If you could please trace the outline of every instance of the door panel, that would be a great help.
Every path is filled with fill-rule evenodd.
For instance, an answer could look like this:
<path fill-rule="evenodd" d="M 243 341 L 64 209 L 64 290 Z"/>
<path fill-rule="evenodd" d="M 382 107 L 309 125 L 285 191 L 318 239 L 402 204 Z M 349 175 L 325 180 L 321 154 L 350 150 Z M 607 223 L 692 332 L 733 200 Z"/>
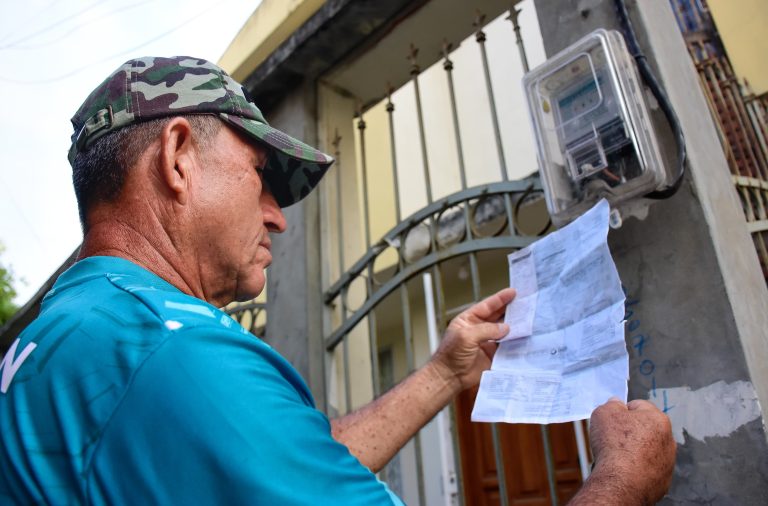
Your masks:
<path fill-rule="evenodd" d="M 527 424 L 499 424 L 499 434 L 510 505 L 531 506 L 547 506 L 551 504 L 543 442 L 539 425 Z M 491 425 L 486 423 L 470 423 L 470 416 L 477 390 L 473 388 L 464 392 L 455 400 L 465 504 L 469 506 L 489 506 L 501 504 L 497 471 L 492 439 Z M 567 502 L 578 490 L 582 482 L 573 423 L 549 424 L 549 439 L 552 447 L 559 504 Z"/>

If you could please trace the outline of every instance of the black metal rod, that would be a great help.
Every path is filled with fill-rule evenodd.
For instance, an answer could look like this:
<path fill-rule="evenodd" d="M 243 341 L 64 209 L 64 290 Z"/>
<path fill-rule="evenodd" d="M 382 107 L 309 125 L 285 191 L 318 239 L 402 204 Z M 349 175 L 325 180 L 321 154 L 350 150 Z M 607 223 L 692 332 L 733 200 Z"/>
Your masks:
<path fill-rule="evenodd" d="M 351 384 L 349 366 L 349 350 L 348 335 L 345 334 L 342 339 L 342 353 L 344 386 L 345 400 L 345 413 L 348 413 L 352 411 Z"/>
<path fill-rule="evenodd" d="M 453 68 L 453 62 L 450 60 L 449 55 L 452 45 L 446 41 L 443 45 L 443 57 L 444 55 L 443 67 L 446 72 L 452 115 L 460 176 L 462 190 L 466 189 L 467 185 L 466 174 L 457 108 L 457 104 L 452 74 Z M 476 255 L 473 251 L 470 255 L 470 268 L 473 292 L 473 300 L 478 301 L 480 297 L 480 290 L 479 275 Z M 469 210 L 469 203 L 462 206 L 464 215 L 466 240 L 472 240 L 471 216 Z"/>
<path fill-rule="evenodd" d="M 546 464 L 548 482 L 552 506 L 558 506 L 559 501 L 557 495 L 557 490 L 555 473 L 554 462 L 551 445 L 549 438 L 549 434 L 547 425 L 540 425 Z"/>
<path fill-rule="evenodd" d="M 363 202 L 363 210 L 364 228 L 366 249 L 370 248 L 371 242 L 369 216 L 369 202 L 368 193 L 367 170 L 365 143 L 365 134 L 366 124 L 360 111 L 357 127 L 359 132 L 359 138 L 361 153 L 361 170 L 362 180 Z"/>
<path fill-rule="evenodd" d="M 453 67 L 453 63 L 449 57 L 449 52 L 452 48 L 451 44 L 445 42 L 443 46 L 443 54 L 444 56 L 443 67 L 446 72 L 452 115 L 457 153 L 461 184 L 461 189 L 466 189 L 467 185 L 466 174 L 461 136 L 460 131 L 460 126 L 457 109 L 457 104 L 453 79 L 452 75 Z"/>
<path fill-rule="evenodd" d="M 522 9 L 518 9 L 514 4 L 510 9 L 507 19 L 511 20 L 515 34 L 516 42 L 519 52 L 523 69 L 526 74 L 529 70 L 529 65 L 522 37 L 520 31 L 521 27 L 518 23 L 518 18 Z"/>
<path fill-rule="evenodd" d="M 503 180 L 506 181 L 509 179 L 503 148 L 496 106 L 485 45 L 486 35 L 480 28 L 485 16 L 478 16 L 476 23 L 477 28 L 476 39 L 480 47 L 483 67 L 487 91 L 497 150 Z"/>
<path fill-rule="evenodd" d="M 388 114 L 392 167 L 394 187 L 395 211 L 396 223 L 401 223 L 401 212 L 399 186 L 399 179 L 397 167 L 396 148 L 394 121 L 394 114 L 395 106 L 391 100 L 391 88 L 388 88 L 386 110 Z"/>
<path fill-rule="evenodd" d="M 420 69 L 416 61 L 418 50 L 412 43 L 409 57 L 411 64 L 411 73 L 415 96 L 416 104 L 416 108 L 420 138 L 422 160 L 426 190 L 428 204 L 433 203 L 433 198 L 429 168 L 428 156 L 424 125 L 420 91 L 418 79 Z"/>
<path fill-rule="evenodd" d="M 503 460 L 503 455 L 501 451 L 501 443 L 497 423 L 491 424 L 492 438 L 495 459 L 497 470 L 497 476 L 499 487 L 499 492 L 502 506 L 508 506 L 509 502 L 506 480 L 505 468 Z"/>

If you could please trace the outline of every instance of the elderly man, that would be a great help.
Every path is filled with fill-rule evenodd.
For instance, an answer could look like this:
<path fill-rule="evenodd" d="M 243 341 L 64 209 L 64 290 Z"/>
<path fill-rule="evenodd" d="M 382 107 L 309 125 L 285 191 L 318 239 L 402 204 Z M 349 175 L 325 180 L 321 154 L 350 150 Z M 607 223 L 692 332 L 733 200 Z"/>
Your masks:
<path fill-rule="evenodd" d="M 315 407 L 306 385 L 287 361 L 216 308 L 235 300 L 246 300 L 263 291 L 265 268 L 270 264 L 270 234 L 283 232 L 287 226 L 282 210 L 310 193 L 332 161 L 328 156 L 268 126 L 245 89 L 212 63 L 188 57 L 134 59 L 123 65 L 92 92 L 75 116 L 70 158 L 84 235 L 79 261 L 60 277 L 44 300 L 40 315 L 11 347 L 3 362 L 0 401 L 0 502 L 22 504 L 401 504 L 375 475 L 412 436 L 460 391 L 476 384 L 506 326 L 498 323 L 515 291 L 502 290 L 452 320 L 438 351 L 427 364 L 368 406 L 331 423 Z M 597 466 L 574 502 L 610 504 L 643 504 L 660 499 L 669 484 L 675 449 L 667 418 L 648 403 L 611 401 L 594 411 L 591 436 Z"/>

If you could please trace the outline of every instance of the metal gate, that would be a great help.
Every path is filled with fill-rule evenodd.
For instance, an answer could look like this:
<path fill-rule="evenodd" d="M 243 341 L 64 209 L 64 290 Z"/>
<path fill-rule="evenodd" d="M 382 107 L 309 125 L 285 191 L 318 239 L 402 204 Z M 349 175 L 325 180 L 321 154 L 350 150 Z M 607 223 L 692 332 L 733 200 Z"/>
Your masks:
<path fill-rule="evenodd" d="M 529 244 L 551 228 L 535 166 L 534 147 L 522 105 L 521 75 L 529 69 L 524 34 L 535 42 L 537 58 L 544 58 L 532 2 L 516 3 L 489 23 L 480 11 L 464 19 L 471 35 L 456 44 L 444 39 L 438 27 L 430 25 L 430 46 L 441 40 L 439 60 L 424 56 L 426 50 L 411 41 L 400 55 L 402 68 L 391 68 L 393 78 L 381 78 L 379 96 L 365 96 L 345 86 L 355 76 L 354 67 L 366 68 L 365 56 L 358 56 L 320 81 L 320 132 L 337 161 L 321 185 L 323 243 L 326 369 L 329 415 L 342 415 L 370 401 L 423 363 L 435 348 L 438 336 L 457 312 L 508 283 L 505 255 Z M 456 424 L 446 412 L 403 449 L 381 475 L 409 504 L 462 503 Z M 493 426 L 492 433 L 500 503 L 510 504 L 498 427 Z M 549 502 L 558 504 L 555 464 L 546 426 L 540 432 L 546 462 Z M 388 44 L 397 46 L 397 28 L 363 53 L 369 56 Z M 574 425 L 582 457 L 580 478 L 586 475 L 587 459 L 581 424 Z M 404 69 L 409 78 L 397 88 L 391 84 Z M 436 16 L 426 11 L 412 16 Z M 441 478 L 436 488 L 434 476 Z"/>

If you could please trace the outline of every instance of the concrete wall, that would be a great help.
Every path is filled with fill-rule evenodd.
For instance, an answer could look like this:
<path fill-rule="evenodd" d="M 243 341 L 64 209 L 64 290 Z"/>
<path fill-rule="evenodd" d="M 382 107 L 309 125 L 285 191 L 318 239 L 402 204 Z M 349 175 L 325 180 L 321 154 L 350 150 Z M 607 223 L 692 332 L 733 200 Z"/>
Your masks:
<path fill-rule="evenodd" d="M 239 81 L 244 80 L 254 68 L 261 64 L 266 58 L 300 26 L 322 6 L 325 0 L 262 0 L 261 4 L 245 23 L 220 59 L 218 64 Z"/>
<path fill-rule="evenodd" d="M 322 305 L 316 300 L 322 292 L 321 287 L 320 260 L 318 253 L 320 246 L 318 193 L 314 192 L 302 201 L 284 210 L 289 225 L 286 232 L 273 238 L 273 264 L 269 269 L 267 288 L 267 341 L 280 353 L 292 363 L 309 384 L 318 406 L 322 408 L 325 402 L 323 360 L 309 360 L 309 356 L 322 357 Z M 265 112 L 271 125 L 310 144 L 316 144 L 316 92 L 313 83 L 308 83 L 287 94 L 281 102 Z"/>
<path fill-rule="evenodd" d="M 646 220 L 628 219 L 621 229 L 610 232 L 609 243 L 627 293 L 627 342 L 630 353 L 630 398 L 650 398 L 671 417 L 678 446 L 678 458 L 672 488 L 664 504 L 765 504 L 768 499 L 768 448 L 758 396 L 765 406 L 768 311 L 766 288 L 707 105 L 667 0 L 642 0 L 638 13 L 634 2 L 628 2 L 644 49 L 676 109 L 686 136 L 689 155 L 688 174 L 679 192 L 671 199 L 653 204 Z M 551 55 L 598 27 L 617 27 L 613 0 L 535 0 L 547 52 Z M 674 163 L 674 143 L 669 133 L 662 135 L 667 163 Z"/>

